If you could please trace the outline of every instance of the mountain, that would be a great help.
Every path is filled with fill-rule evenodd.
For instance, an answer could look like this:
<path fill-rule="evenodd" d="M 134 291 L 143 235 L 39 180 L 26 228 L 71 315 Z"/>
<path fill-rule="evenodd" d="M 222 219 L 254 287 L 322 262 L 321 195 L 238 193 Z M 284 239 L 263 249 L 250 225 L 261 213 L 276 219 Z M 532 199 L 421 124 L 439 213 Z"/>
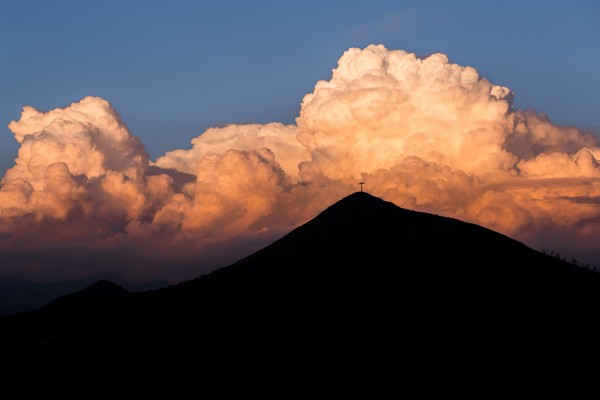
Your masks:
<path fill-rule="evenodd" d="M 46 283 L 32 282 L 16 278 L 9 278 L 0 276 L 0 316 L 36 309 L 41 307 L 60 296 L 78 291 L 100 280 L 109 280 L 122 286 L 133 292 L 159 289 L 169 286 L 168 282 L 164 280 L 156 280 L 148 282 L 136 283 L 130 283 L 115 273 L 107 272 L 89 277 L 73 280 Z"/>
<path fill-rule="evenodd" d="M 356 339 L 365 334 L 372 340 L 410 335 L 447 331 L 449 325 L 468 333 L 487 325 L 490 332 L 520 327 L 552 324 L 577 319 L 586 320 L 600 299 L 600 278 L 598 274 L 535 251 L 516 241 L 486 228 L 452 219 L 404 209 L 360 191 L 340 200 L 313 219 L 267 247 L 234 264 L 187 282 L 156 291 L 130 294 L 107 284 L 60 298 L 40 310 L 0 319 L 0 328 L 4 342 L 26 345 L 121 344 L 140 346 L 173 343 L 187 346 L 235 337 L 236 343 L 243 338 L 274 338 L 273 332 L 286 332 L 276 336 L 280 339 L 292 335 L 303 340 L 317 333 L 333 332 Z"/>

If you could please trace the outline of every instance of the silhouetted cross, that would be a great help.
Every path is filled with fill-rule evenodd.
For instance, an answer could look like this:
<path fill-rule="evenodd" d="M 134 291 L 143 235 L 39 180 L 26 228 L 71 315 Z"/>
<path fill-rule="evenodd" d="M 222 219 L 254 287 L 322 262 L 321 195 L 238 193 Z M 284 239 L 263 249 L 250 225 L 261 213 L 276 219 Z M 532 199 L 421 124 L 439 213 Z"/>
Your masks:
<path fill-rule="evenodd" d="M 363 191 L 363 185 L 366 183 L 362 181 L 358 183 L 360 185 L 361 191 L 362 193 Z"/>

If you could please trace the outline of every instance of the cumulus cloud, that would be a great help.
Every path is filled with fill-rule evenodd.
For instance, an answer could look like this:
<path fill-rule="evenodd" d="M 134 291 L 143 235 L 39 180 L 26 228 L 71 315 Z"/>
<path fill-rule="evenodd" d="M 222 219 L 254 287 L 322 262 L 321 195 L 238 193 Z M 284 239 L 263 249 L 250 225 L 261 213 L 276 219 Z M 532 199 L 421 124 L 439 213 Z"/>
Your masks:
<path fill-rule="evenodd" d="M 381 46 L 370 46 L 363 50 L 351 49 L 342 56 L 329 81 L 318 82 L 313 93 L 305 95 L 298 121 L 300 142 L 311 150 L 312 160 L 300 165 L 300 180 L 327 179 L 351 182 L 360 176 L 367 181 L 371 192 L 409 208 L 441 213 L 479 223 L 516 237 L 538 247 L 570 249 L 591 253 L 595 246 L 591 238 L 600 232 L 597 203 L 578 202 L 576 207 L 567 198 L 596 198 L 600 189 L 598 180 L 600 153 L 596 137 L 575 128 L 553 125 L 546 116 L 530 110 L 515 110 L 512 106 L 512 93 L 508 88 L 494 85 L 478 75 L 475 69 L 450 63 L 445 55 L 435 54 L 423 59 L 404 51 L 390 51 Z"/>
<path fill-rule="evenodd" d="M 298 139 L 313 152 L 313 162 L 305 164 L 302 172 L 308 175 L 317 171 L 333 178 L 354 178 L 360 173 L 391 168 L 407 156 L 418 157 L 470 173 L 505 169 L 516 161 L 512 155 L 501 148 L 507 123 L 504 117 L 511 106 L 505 98 L 511 92 L 506 88 L 494 86 L 486 80 L 480 78 L 474 69 L 449 63 L 445 55 L 435 54 L 421 61 L 414 54 L 401 51 L 388 51 L 382 46 L 371 46 L 364 50 L 351 49 L 342 56 L 331 80 L 318 82 L 313 93 L 305 96 L 297 123 L 300 129 Z"/>
<path fill-rule="evenodd" d="M 67 107 L 44 112 L 26 106 L 19 120 L 9 125 L 21 147 L 14 166 L 5 173 L 0 190 L 0 252 L 24 261 L 11 272 L 44 270 L 49 249 L 62 249 L 72 259 L 83 260 L 87 253 L 133 276 L 194 276 L 203 264 L 211 268 L 257 248 L 316 215 L 320 210 L 357 188 L 358 179 L 366 180 L 368 191 L 404 207 L 456 217 L 495 229 L 535 246 L 600 260 L 595 240 L 600 232 L 600 150 L 596 137 L 577 128 L 554 125 L 547 116 L 531 110 L 516 110 L 512 105 L 513 94 L 509 88 L 492 84 L 471 67 L 456 66 L 442 53 L 421 59 L 411 53 L 373 45 L 363 49 L 350 49 L 342 55 L 329 80 L 317 82 L 314 91 L 304 97 L 295 126 L 277 123 L 237 125 L 209 129 L 192 140 L 192 148 L 171 151 L 151 163 L 142 143 L 129 131 L 116 111 L 103 99 L 88 97 Z M 200 266 L 182 275 L 173 271 L 182 264 Z"/>
<path fill-rule="evenodd" d="M 209 154 L 199 161 L 196 171 L 197 181 L 184 190 L 188 192 L 176 195 L 155 215 L 154 222 L 160 224 L 176 224 L 182 231 L 193 231 L 196 235 L 223 236 L 229 237 L 252 228 L 260 230 L 267 227 L 254 226 L 260 218 L 270 214 L 287 185 L 285 174 L 275 159 L 273 152 L 265 147 L 254 150 L 242 151 L 230 149 L 221 155 Z"/>
<path fill-rule="evenodd" d="M 148 165 L 148 155 L 139 139 L 131 134 L 117 113 L 105 99 L 88 97 L 63 109 L 56 109 L 49 112 L 41 112 L 31 107 L 24 107 L 20 121 L 14 121 L 8 126 L 21 146 L 14 167 L 7 171 L 4 180 L 19 178 L 27 180 L 38 190 L 42 188 L 43 177 L 46 167 L 56 162 L 65 163 L 73 175 L 83 174 L 90 178 L 95 178 L 109 170 L 120 171 L 132 179 L 139 179 Z"/>
<path fill-rule="evenodd" d="M 295 179 L 298 173 L 298 164 L 310 158 L 308 150 L 302 146 L 296 137 L 299 129 L 294 125 L 285 125 L 278 123 L 271 123 L 263 125 L 257 124 L 237 125 L 233 124 L 220 128 L 210 128 L 192 141 L 193 148 L 189 150 L 176 150 L 168 152 L 164 156 L 157 159 L 156 165 L 168 169 L 174 169 L 184 172 L 195 174 L 198 164 L 203 157 L 209 154 L 223 154 L 229 150 L 252 150 L 262 148 L 267 148 L 283 156 L 279 163 L 288 176 Z"/>

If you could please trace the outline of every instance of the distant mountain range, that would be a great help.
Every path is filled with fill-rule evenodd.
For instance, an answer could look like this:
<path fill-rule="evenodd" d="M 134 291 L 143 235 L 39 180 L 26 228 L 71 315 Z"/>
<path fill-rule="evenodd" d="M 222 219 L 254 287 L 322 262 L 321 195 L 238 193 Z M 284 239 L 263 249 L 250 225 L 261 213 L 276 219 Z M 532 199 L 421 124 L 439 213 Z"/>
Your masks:
<path fill-rule="evenodd" d="M 228 345 L 252 338 L 286 338 L 288 346 L 334 330 L 336 338 L 348 338 L 365 343 L 376 343 L 387 337 L 397 343 L 403 335 L 447 335 L 458 328 L 463 332 L 480 332 L 483 325 L 496 334 L 501 330 L 525 332 L 529 327 L 588 317 L 600 299 L 600 275 L 533 250 L 514 240 L 485 228 L 453 219 L 404 209 L 360 191 L 344 198 L 307 223 L 267 247 L 236 263 L 190 281 L 155 291 L 131 293 L 115 283 L 101 281 L 77 293 L 61 297 L 39 310 L 0 319 L 0 333 L 4 342 L 27 347 L 100 346 L 156 346 L 160 344 L 201 345 L 208 349 L 219 349 L 214 339 L 228 337 Z M 250 347 L 259 342 L 249 340 Z"/>
<path fill-rule="evenodd" d="M 9 278 L 0 276 L 0 316 L 13 314 L 19 312 L 27 311 L 39 308 L 60 296 L 82 290 L 87 287 L 100 280 L 106 280 L 111 281 L 120 285 L 132 292 L 136 292 L 159 289 L 169 286 L 169 282 L 162 280 L 155 280 L 150 282 L 136 283 L 130 283 L 115 273 L 111 272 L 104 272 L 104 273 L 80 279 L 65 281 L 46 283 L 32 282 L 16 278 Z"/>

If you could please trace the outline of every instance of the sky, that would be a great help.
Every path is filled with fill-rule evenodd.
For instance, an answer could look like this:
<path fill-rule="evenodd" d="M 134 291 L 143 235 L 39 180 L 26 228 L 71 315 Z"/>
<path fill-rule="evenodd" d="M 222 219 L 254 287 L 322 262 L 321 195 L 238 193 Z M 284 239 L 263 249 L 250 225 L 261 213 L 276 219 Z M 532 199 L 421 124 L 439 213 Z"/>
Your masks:
<path fill-rule="evenodd" d="M 166 151 L 187 146 L 190 140 L 209 127 L 233 123 L 293 122 L 298 114 L 300 101 L 318 80 L 327 78 L 340 55 L 349 48 L 381 43 L 391 49 L 403 49 L 421 55 L 442 52 L 459 65 L 471 65 L 492 82 L 510 87 L 516 94 L 515 105 L 521 108 L 533 108 L 547 114 L 557 123 L 600 130 L 600 78 L 597 71 L 600 64 L 600 4 L 596 1 L 555 1 L 542 3 L 533 1 L 306 1 L 296 4 L 277 1 L 248 2 L 244 1 L 120 1 L 88 2 L 60 1 L 3 2 L 0 17 L 0 130 L 0 168 L 7 169 L 16 155 L 17 145 L 7 127 L 10 121 L 18 119 L 22 107 L 28 105 L 44 110 L 63 107 L 88 95 L 104 97 L 113 104 L 134 134 L 142 138 L 153 159 Z"/>
<path fill-rule="evenodd" d="M 266 236 L 247 234 L 229 258 L 241 255 L 303 221 L 347 189 L 346 176 L 337 176 L 321 159 L 337 159 L 318 135 L 328 131 L 332 138 L 351 125 L 323 113 L 319 98 L 306 100 L 319 81 L 330 81 L 341 56 L 351 48 L 364 49 L 373 44 L 386 46 L 376 54 L 387 60 L 387 51 L 403 50 L 423 60 L 435 53 L 445 53 L 450 64 L 474 68 L 480 77 L 512 93 L 496 97 L 516 110 L 536 109 L 535 116 L 514 115 L 525 126 L 549 126 L 555 137 L 578 136 L 558 144 L 530 143 L 532 153 L 511 149 L 511 154 L 524 162 L 517 170 L 537 179 L 567 179 L 547 166 L 533 165 L 531 158 L 558 152 L 574 155 L 582 148 L 594 148 L 600 132 L 600 23 L 600 4 L 596 1 L 525 2 L 521 1 L 305 1 L 298 5 L 287 2 L 123 1 L 88 2 L 72 1 L 6 1 L 0 7 L 0 172 L 12 168 L 20 145 L 8 125 L 21 119 L 22 107 L 29 106 L 41 111 L 64 109 L 88 96 L 105 100 L 90 100 L 80 107 L 109 116 L 113 122 L 79 121 L 72 110 L 57 116 L 66 123 L 53 129 L 71 130 L 70 118 L 118 136 L 118 143 L 97 155 L 114 161 L 111 167 L 76 161 L 105 142 L 86 142 L 69 154 L 66 171 L 53 167 L 53 173 L 91 178 L 72 192 L 96 195 L 97 185 L 112 195 L 110 203 L 99 195 L 85 204 L 100 211 L 114 206 L 114 198 L 125 199 L 117 178 L 106 171 L 120 171 L 123 182 L 135 181 L 147 162 L 184 175 L 169 175 L 170 184 L 154 178 L 153 187 L 135 188 L 152 205 L 139 205 L 139 211 L 124 199 L 123 219 L 108 227 L 82 217 L 87 207 L 65 208 L 65 200 L 29 200 L 27 211 L 4 213 L 10 220 L 0 233 L 5 236 L 4 253 L 26 268 L 5 270 L 6 274 L 51 279 L 66 275 L 86 275 L 74 265 L 54 275 L 55 265 L 70 264 L 61 259 L 71 235 L 34 248 L 19 240 L 16 226 L 36 227 L 53 230 L 59 220 L 64 231 L 79 224 L 102 233 L 69 247 L 74 260 L 80 260 L 93 242 L 96 258 L 111 263 L 113 254 L 130 254 L 137 240 L 116 246 L 109 231 L 131 236 L 133 225 L 176 220 L 165 205 L 183 201 L 185 179 L 196 180 L 194 206 L 178 213 L 185 216 L 182 229 L 207 231 L 199 251 L 209 269 L 230 259 L 220 256 L 235 233 L 250 231 L 258 221 L 290 215 L 288 224 L 265 223 Z M 470 203 L 478 206 L 440 206 L 427 201 L 426 188 L 412 194 L 414 201 L 388 191 L 390 176 L 383 177 L 373 191 L 401 205 L 462 218 L 511 234 L 533 246 L 549 245 L 568 253 L 600 264 L 600 254 L 561 239 L 571 233 L 573 243 L 587 241 L 573 232 L 573 225 L 589 229 L 589 221 L 597 221 L 595 171 L 568 175 L 593 187 L 590 191 L 554 189 L 553 198 L 569 198 L 569 204 L 584 204 L 590 209 L 569 213 L 569 229 L 538 223 L 549 218 L 524 207 L 527 215 L 508 228 L 480 204 L 489 192 Z M 240 206 L 240 200 L 229 192 L 219 204 L 252 209 L 257 214 L 225 229 L 223 223 L 193 225 L 189 220 L 214 218 L 197 207 L 199 200 L 213 204 L 198 194 L 198 185 L 223 184 L 224 171 L 242 176 L 241 170 L 255 171 L 277 162 L 283 169 L 265 169 L 260 182 L 279 182 L 272 198 Z M 225 128 L 230 124 L 259 124 L 271 139 L 258 141 L 272 151 L 221 155 L 218 160 L 209 158 L 199 139 L 196 153 L 181 153 L 192 148 L 190 142 L 211 127 Z M 434 160 L 433 150 L 409 152 L 404 144 L 398 152 L 459 171 L 482 187 L 504 187 L 509 177 L 489 177 L 515 160 L 475 166 L 453 161 L 467 153 Z M 331 191 L 300 211 L 299 205 L 309 196 L 293 186 L 300 179 L 317 181 L 316 175 L 327 177 Z M 362 170 L 347 169 L 347 175 L 376 174 L 375 168 L 393 170 L 397 165 L 373 148 L 374 160 L 356 159 Z M 122 271 L 135 279 L 158 276 L 179 280 L 196 272 L 194 266 L 182 273 L 129 266 Z M 25 179 L 34 190 L 49 192 L 47 178 L 19 170 L 4 179 Z M 22 136 L 38 132 L 45 124 L 24 121 L 12 127 Z M 48 260 L 48 250 L 58 254 L 56 263 L 46 267 L 33 255 L 40 251 Z M 485 109 L 485 128 L 506 111 Z M 245 127 L 209 133 L 240 138 Z M 187 235 L 176 246 L 197 243 L 197 236 Z M 297 162 L 313 159 L 313 165 L 294 172 Z M 43 154 L 59 147 L 42 138 Z M 141 148 L 127 135 L 138 137 L 150 156 L 147 161 Z M 198 166 L 214 172 L 209 179 L 196 174 Z M 287 140 L 295 135 L 299 124 L 301 148 Z M 128 155 L 118 156 L 114 152 L 127 144 Z M 273 204 L 294 204 L 294 213 Z M 441 100 L 423 89 L 423 99 Z M 59 159 L 49 156 L 43 171 Z M 577 127 L 577 132 L 555 128 L 568 125 Z M 60 140 L 63 153 L 73 149 Z M 510 199 L 525 204 L 513 191 Z M 548 202 L 548 192 L 535 200 Z M 246 151 L 256 150 L 247 144 L 239 144 Z M 142 157 L 140 162 L 127 159 L 131 155 Z M 545 160 L 546 164 L 558 165 L 559 161 Z M 274 122 L 292 126 L 262 125 Z M 581 232 L 586 238 L 597 231 Z M 543 230 L 554 232 L 541 238 Z M 544 113 L 550 122 L 540 121 Z M 34 218 L 24 225 L 22 218 Z"/>

